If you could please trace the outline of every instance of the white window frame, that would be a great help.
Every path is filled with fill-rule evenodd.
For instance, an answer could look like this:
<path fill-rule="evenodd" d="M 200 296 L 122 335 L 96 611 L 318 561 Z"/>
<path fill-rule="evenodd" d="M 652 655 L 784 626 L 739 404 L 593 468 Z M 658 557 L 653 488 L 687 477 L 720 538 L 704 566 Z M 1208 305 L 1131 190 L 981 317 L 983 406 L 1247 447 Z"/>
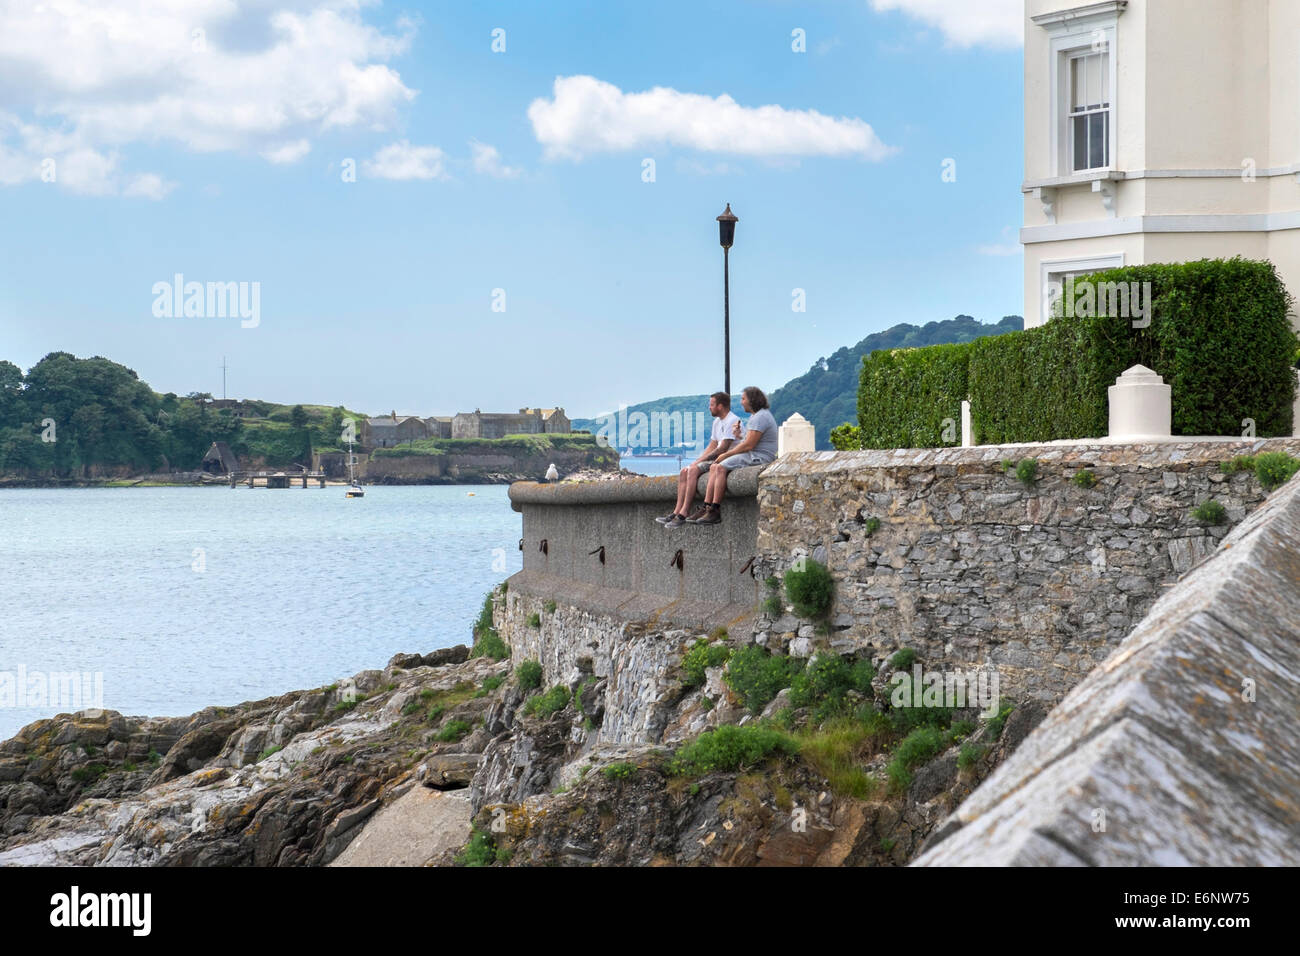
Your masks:
<path fill-rule="evenodd" d="M 1095 57 L 1104 57 L 1108 68 L 1113 61 L 1109 48 L 1094 49 L 1090 46 L 1066 52 L 1063 66 L 1065 93 L 1063 112 L 1065 127 L 1063 149 L 1065 153 L 1064 161 L 1071 175 L 1091 173 L 1112 168 L 1110 159 L 1113 148 L 1111 121 L 1113 101 L 1109 91 L 1114 79 L 1113 72 L 1106 68 L 1108 89 L 1104 107 L 1099 103 L 1086 108 L 1081 112 L 1076 112 L 1074 103 L 1077 93 L 1073 86 L 1076 79 L 1076 63 Z M 1081 169 L 1075 167 L 1074 162 L 1078 146 L 1075 120 L 1082 117 L 1099 115 L 1105 113 L 1105 128 L 1102 134 L 1106 162 L 1098 166 L 1088 166 Z M 1082 66 L 1085 85 L 1091 86 L 1088 77 L 1092 69 L 1086 62 Z M 1085 152 L 1090 154 L 1089 143 L 1084 143 Z"/>
<path fill-rule="evenodd" d="M 1127 0 L 1111 0 L 1034 17 L 1033 22 L 1047 30 L 1050 36 L 1051 150 L 1053 177 L 1096 178 L 1097 174 L 1118 170 L 1117 110 L 1119 106 L 1118 83 L 1118 18 L 1127 5 Z M 1070 110 L 1070 60 L 1084 52 L 1103 52 L 1108 52 L 1109 104 L 1106 135 L 1108 143 L 1108 165 L 1076 173 L 1073 168 Z"/>
<path fill-rule="evenodd" d="M 1040 264 L 1040 324 L 1044 324 L 1053 317 L 1050 310 L 1052 277 L 1057 275 L 1082 274 L 1123 267 L 1125 263 L 1125 253 L 1115 253 L 1073 258 L 1042 260 Z"/>

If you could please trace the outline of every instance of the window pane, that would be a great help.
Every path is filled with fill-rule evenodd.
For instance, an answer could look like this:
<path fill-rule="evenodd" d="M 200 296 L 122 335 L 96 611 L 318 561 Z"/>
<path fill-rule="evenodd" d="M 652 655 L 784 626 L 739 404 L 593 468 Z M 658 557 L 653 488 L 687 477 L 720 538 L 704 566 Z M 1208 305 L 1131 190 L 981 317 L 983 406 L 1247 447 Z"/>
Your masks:
<path fill-rule="evenodd" d="M 1098 66 L 1100 78 L 1100 97 L 1099 101 L 1102 106 L 1108 106 L 1110 99 L 1109 79 L 1110 65 L 1110 54 L 1108 52 L 1099 54 L 1099 62 Z"/>
<path fill-rule="evenodd" d="M 1087 133 L 1087 126 L 1088 118 L 1085 114 L 1072 118 L 1073 150 L 1073 167 L 1076 171 L 1088 168 Z"/>
<path fill-rule="evenodd" d="M 1085 57 L 1075 57 L 1070 60 L 1071 70 L 1071 105 L 1073 110 L 1077 111 L 1086 105 L 1086 79 Z"/>
<path fill-rule="evenodd" d="M 1106 163 L 1106 123 L 1107 113 L 1090 113 L 1087 118 L 1088 126 L 1088 148 L 1089 168 L 1105 167 Z"/>

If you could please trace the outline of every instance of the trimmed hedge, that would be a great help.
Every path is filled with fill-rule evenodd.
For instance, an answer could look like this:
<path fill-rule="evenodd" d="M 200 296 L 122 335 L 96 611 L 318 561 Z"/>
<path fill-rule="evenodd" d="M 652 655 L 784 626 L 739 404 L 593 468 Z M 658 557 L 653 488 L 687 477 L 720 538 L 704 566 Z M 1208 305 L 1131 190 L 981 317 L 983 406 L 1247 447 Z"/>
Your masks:
<path fill-rule="evenodd" d="M 864 448 L 933 447 L 944 445 L 940 424 L 944 418 L 959 419 L 960 399 L 970 395 L 975 441 L 987 444 L 1099 437 L 1109 432 L 1107 388 L 1128 368 L 1139 363 L 1158 372 L 1172 389 L 1172 428 L 1175 435 L 1239 435 L 1246 417 L 1254 420 L 1258 437 L 1290 436 L 1296 380 L 1291 366 L 1297 342 L 1288 314 L 1292 300 L 1270 262 L 1236 258 L 1176 264 L 1153 264 L 1105 271 L 1075 282 L 1075 297 L 1096 293 L 1096 283 L 1151 283 L 1150 325 L 1134 329 L 1131 318 L 1120 316 L 1061 316 L 1039 327 L 980 339 L 968 344 L 872 354 L 864 360 L 859 393 L 860 435 Z"/>
<path fill-rule="evenodd" d="M 1104 437 L 1109 432 L 1107 388 L 1128 368 L 1140 361 L 1132 355 L 1132 331 L 1128 319 L 1091 317 L 1053 318 L 1043 326 L 982 340 L 972 354 L 969 385 L 972 409 L 972 429 L 977 443 L 994 444 L 1074 438 Z"/>
<path fill-rule="evenodd" d="M 859 439 L 862 448 L 930 447 L 960 443 L 961 402 L 968 395 L 968 364 L 974 342 L 909 349 L 879 350 L 864 358 L 859 391 Z M 949 441 L 944 441 L 944 419 L 951 419 L 955 430 Z"/>

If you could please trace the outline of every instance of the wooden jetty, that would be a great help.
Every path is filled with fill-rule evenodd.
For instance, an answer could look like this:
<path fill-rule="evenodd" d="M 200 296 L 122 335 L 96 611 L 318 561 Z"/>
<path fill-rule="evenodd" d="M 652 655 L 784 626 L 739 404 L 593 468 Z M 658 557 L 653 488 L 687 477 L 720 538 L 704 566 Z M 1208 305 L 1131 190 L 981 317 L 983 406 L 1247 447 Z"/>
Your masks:
<path fill-rule="evenodd" d="M 259 472 L 231 472 L 229 476 L 229 484 L 232 489 L 241 483 L 250 488 L 260 487 L 271 488 L 291 488 L 294 483 L 301 482 L 301 487 L 306 489 L 309 481 L 315 481 L 321 489 L 326 487 L 326 476 L 324 472 L 299 472 L 295 473 L 258 471 Z"/>

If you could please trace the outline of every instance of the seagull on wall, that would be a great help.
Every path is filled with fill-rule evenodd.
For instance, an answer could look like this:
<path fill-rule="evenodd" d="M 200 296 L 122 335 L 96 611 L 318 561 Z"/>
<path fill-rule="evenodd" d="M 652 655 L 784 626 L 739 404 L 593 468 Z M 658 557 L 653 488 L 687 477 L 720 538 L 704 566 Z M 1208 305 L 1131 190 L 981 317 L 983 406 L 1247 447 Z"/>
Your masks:
<path fill-rule="evenodd" d="M 556 481 L 559 477 L 558 471 L 555 464 L 553 462 L 547 470 L 545 477 L 547 481 Z"/>

